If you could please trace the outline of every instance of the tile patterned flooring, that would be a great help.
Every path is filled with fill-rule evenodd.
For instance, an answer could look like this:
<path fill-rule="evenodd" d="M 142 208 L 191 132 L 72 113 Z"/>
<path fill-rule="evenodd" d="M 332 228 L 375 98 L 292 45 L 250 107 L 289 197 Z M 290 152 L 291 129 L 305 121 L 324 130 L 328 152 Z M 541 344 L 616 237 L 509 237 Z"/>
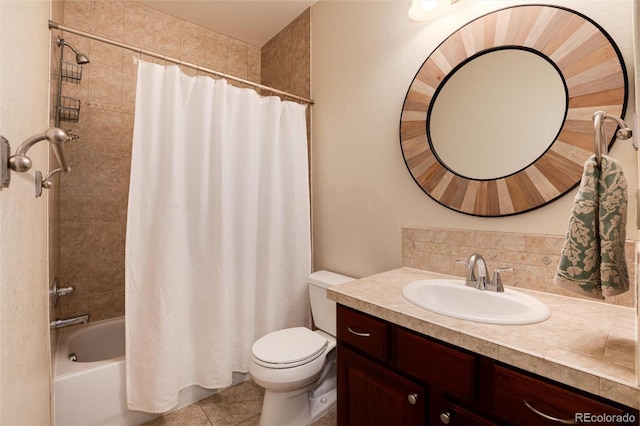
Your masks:
<path fill-rule="evenodd" d="M 258 426 L 263 397 L 263 390 L 253 382 L 249 380 L 217 393 L 200 401 L 142 424 L 144 426 Z M 311 426 L 333 426 L 337 424 L 335 407 L 315 422 Z"/>

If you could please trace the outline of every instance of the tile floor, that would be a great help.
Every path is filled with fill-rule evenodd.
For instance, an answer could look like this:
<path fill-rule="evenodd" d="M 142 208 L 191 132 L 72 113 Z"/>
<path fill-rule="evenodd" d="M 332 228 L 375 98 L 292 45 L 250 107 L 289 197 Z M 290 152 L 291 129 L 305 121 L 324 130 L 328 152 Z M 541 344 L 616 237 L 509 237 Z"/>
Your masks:
<path fill-rule="evenodd" d="M 263 390 L 253 382 L 249 380 L 213 395 L 198 402 L 157 418 L 142 425 L 146 426 L 258 426 L 263 397 Z M 312 426 L 333 426 L 337 424 L 335 407 L 315 422 Z"/>

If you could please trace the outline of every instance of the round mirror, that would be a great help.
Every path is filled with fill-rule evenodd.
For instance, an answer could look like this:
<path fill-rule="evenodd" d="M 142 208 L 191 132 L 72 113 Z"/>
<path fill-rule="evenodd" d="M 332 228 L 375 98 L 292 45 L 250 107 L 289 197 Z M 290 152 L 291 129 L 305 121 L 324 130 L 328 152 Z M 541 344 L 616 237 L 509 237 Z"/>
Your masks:
<path fill-rule="evenodd" d="M 611 38 L 597 23 L 572 10 L 554 6 L 526 5 L 502 9 L 471 21 L 450 36 L 432 52 L 418 71 L 406 95 L 400 122 L 400 139 L 403 156 L 411 176 L 423 191 L 437 202 L 458 212 L 479 216 L 506 216 L 525 212 L 542 206 L 564 195 L 580 182 L 585 161 L 594 153 L 594 129 L 592 116 L 598 109 L 623 118 L 625 112 L 628 92 L 626 69 L 619 50 Z M 606 134 L 614 135 L 615 124 L 610 124 Z"/>
<path fill-rule="evenodd" d="M 454 173 L 472 179 L 494 179 L 510 175 L 524 169 L 544 154 L 555 140 L 564 121 L 567 108 L 567 92 L 561 75 L 552 63 L 542 56 L 527 50 L 510 48 L 484 52 L 464 63 L 456 70 L 451 72 L 435 94 L 427 118 L 427 134 L 434 153 L 441 163 Z"/>

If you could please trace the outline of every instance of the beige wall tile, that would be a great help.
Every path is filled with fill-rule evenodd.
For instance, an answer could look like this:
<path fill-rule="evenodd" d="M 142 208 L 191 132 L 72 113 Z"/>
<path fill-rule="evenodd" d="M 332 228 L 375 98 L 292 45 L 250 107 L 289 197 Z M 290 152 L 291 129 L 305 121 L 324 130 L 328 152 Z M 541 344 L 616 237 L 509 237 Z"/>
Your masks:
<path fill-rule="evenodd" d="M 81 296 L 86 295 L 87 277 L 86 271 L 87 259 L 86 225 L 81 223 L 68 223 L 62 222 L 60 228 L 60 240 L 61 244 L 60 255 L 60 271 L 59 278 L 62 286 L 73 286 L 75 289 L 74 293 L 63 299 L 67 300 Z"/>
<path fill-rule="evenodd" d="M 120 291 L 112 291 L 108 292 L 98 293 L 89 300 L 89 312 L 91 312 L 91 321 L 98 321 L 121 316 L 124 315 L 124 294 Z"/>
<path fill-rule="evenodd" d="M 86 197 L 87 189 L 85 185 L 68 185 L 61 191 L 60 200 L 60 215 L 61 225 L 71 224 L 86 223 L 88 216 L 88 207 L 86 201 Z M 63 247 L 70 242 L 65 239 L 62 239 Z"/>
<path fill-rule="evenodd" d="M 122 103 L 122 91 L 123 87 L 122 78 L 122 73 L 114 72 L 112 70 L 95 67 L 90 69 L 89 80 L 89 96 L 87 101 L 91 104 L 95 106 L 102 104 L 108 104 L 113 106 L 109 109 L 119 110 Z"/>
<path fill-rule="evenodd" d="M 137 47 L 150 50 L 154 47 L 153 43 L 154 39 L 154 10 L 131 1 L 125 2 L 124 27 L 124 43 Z"/>
<path fill-rule="evenodd" d="M 154 30 L 153 37 L 153 46 L 154 52 L 176 58 L 179 58 L 181 46 L 180 20 L 170 15 L 155 11 L 153 19 L 153 26 Z"/>
<path fill-rule="evenodd" d="M 256 82 L 261 82 L 261 58 L 260 49 L 254 46 L 248 46 L 248 58 L 247 56 L 248 64 L 247 68 L 248 70 L 248 80 Z"/>
<path fill-rule="evenodd" d="M 122 66 L 123 62 L 122 49 L 116 46 L 110 45 L 99 41 L 91 40 L 90 43 L 90 67 L 92 70 L 96 68 L 115 71 L 121 73 L 123 70 Z"/>
<path fill-rule="evenodd" d="M 84 31 L 91 31 L 91 5 L 90 1 L 82 0 L 66 0 L 64 3 L 64 24 L 71 27 Z"/>
<path fill-rule="evenodd" d="M 464 267 L 455 263 L 457 259 L 467 259 L 474 251 L 482 254 L 491 269 L 498 267 L 514 267 L 514 272 L 503 272 L 502 277 L 505 285 L 579 298 L 585 297 L 565 290 L 553 284 L 564 238 L 556 236 L 537 235 L 430 228 L 404 227 L 402 231 L 402 260 L 404 266 L 464 277 L 465 273 Z M 605 299 L 605 303 L 631 307 L 635 304 L 635 284 L 630 290 L 624 294 Z M 626 247 L 626 256 L 629 267 L 630 282 L 635 283 L 635 248 L 633 241 L 628 241 Z"/>
<path fill-rule="evenodd" d="M 205 31 L 204 27 L 183 21 L 180 25 L 180 52 L 179 59 L 198 65 L 204 65 L 205 40 Z"/>
<path fill-rule="evenodd" d="M 306 97 L 310 96 L 310 11 L 307 10 L 261 48 L 261 76 L 263 84 L 301 96 Z"/>
<path fill-rule="evenodd" d="M 248 49 L 246 43 L 244 43 L 234 39 L 229 39 L 227 50 L 228 53 L 227 58 L 227 73 L 236 77 L 243 79 L 247 79 L 248 73 Z"/>
<path fill-rule="evenodd" d="M 100 35 L 122 42 L 124 33 L 125 2 L 116 0 L 90 0 L 91 9 L 91 33 Z"/>
<path fill-rule="evenodd" d="M 204 59 L 206 67 L 220 72 L 227 73 L 227 66 L 228 46 L 230 37 L 224 35 L 208 29 L 205 32 L 205 55 Z"/>
<path fill-rule="evenodd" d="M 124 113 L 133 114 L 135 111 L 136 82 L 137 78 L 137 74 L 131 74 L 123 73 L 123 91 L 122 112 Z M 123 134 L 127 134 L 127 129 L 122 128 Z M 131 131 L 133 130 L 131 127 Z"/>
<path fill-rule="evenodd" d="M 106 185 L 96 188 L 90 188 L 86 195 L 86 202 L 88 206 L 88 219 L 90 222 L 95 221 L 99 222 L 122 221 L 126 220 L 128 193 L 122 191 L 122 188 Z"/>
<path fill-rule="evenodd" d="M 72 294 L 60 299 L 60 312 L 61 318 L 70 318 L 88 314 L 90 314 L 89 301 L 92 296 L 81 296 L 77 294 Z M 90 320 L 94 320 L 94 318 L 90 318 Z"/>
<path fill-rule="evenodd" d="M 122 120 L 122 114 L 117 111 L 107 111 L 91 108 L 90 111 L 89 121 L 87 129 L 89 140 L 84 142 L 88 153 L 92 150 L 96 150 L 102 152 L 113 151 L 112 145 L 112 141 L 117 138 L 118 133 L 121 132 Z M 106 75 L 107 77 L 109 74 L 102 74 L 102 79 L 96 80 L 96 84 L 100 84 Z"/>

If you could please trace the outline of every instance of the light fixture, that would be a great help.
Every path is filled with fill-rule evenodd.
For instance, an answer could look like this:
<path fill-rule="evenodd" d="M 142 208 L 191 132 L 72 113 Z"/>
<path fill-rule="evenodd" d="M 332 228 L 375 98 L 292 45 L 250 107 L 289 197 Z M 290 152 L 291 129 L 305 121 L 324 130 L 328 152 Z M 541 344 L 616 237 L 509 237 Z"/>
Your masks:
<path fill-rule="evenodd" d="M 410 7 L 408 14 L 411 19 L 419 21 L 431 20 L 443 14 L 450 5 L 458 1 L 459 0 L 413 0 Z"/>

